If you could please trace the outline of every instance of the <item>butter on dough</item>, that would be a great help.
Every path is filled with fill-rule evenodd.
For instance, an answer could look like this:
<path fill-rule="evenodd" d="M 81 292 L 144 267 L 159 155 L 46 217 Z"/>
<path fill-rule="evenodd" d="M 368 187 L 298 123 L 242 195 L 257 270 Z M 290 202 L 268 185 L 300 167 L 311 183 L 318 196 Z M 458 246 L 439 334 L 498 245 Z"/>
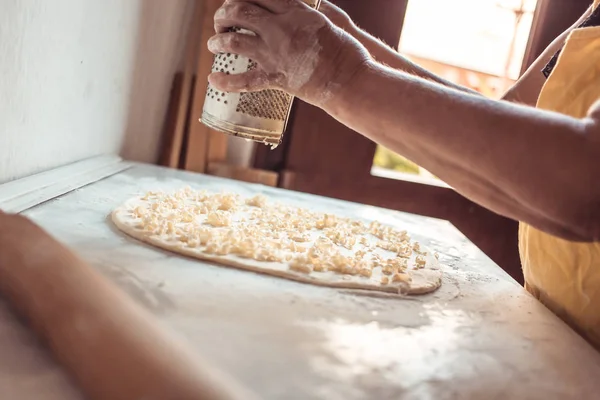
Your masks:
<path fill-rule="evenodd" d="M 442 285 L 442 274 L 436 254 L 411 239 L 408 233 L 376 222 L 367 223 L 281 204 L 272 203 L 264 196 L 245 198 L 233 193 L 209 193 L 185 188 L 173 193 L 152 192 L 129 200 L 112 212 L 112 221 L 124 233 L 141 241 L 172 252 L 226 266 L 316 285 L 336 288 L 357 289 L 413 295 L 432 293 Z"/>

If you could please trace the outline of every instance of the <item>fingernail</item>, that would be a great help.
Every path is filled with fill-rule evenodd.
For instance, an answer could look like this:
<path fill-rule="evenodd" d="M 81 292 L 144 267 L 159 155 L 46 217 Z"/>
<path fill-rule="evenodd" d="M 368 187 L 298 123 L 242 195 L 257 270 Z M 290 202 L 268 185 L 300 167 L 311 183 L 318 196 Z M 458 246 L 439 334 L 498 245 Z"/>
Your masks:
<path fill-rule="evenodd" d="M 226 10 L 222 7 L 215 12 L 214 18 L 217 19 L 221 19 L 225 17 L 226 15 Z"/>

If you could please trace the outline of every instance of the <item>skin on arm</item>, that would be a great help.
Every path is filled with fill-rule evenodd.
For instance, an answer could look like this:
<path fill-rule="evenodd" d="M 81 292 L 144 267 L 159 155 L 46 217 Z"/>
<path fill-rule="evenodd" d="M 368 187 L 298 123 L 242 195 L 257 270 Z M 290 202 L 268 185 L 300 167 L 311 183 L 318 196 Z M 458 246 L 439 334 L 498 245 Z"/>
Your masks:
<path fill-rule="evenodd" d="M 596 183 L 600 177 L 600 133 L 597 107 L 591 110 L 589 118 L 579 120 L 556 113 L 548 112 L 503 101 L 495 101 L 456 91 L 377 65 L 372 64 L 359 74 L 352 88 L 347 87 L 348 92 L 361 93 L 360 104 L 347 102 L 348 93 L 337 96 L 324 107 L 335 118 L 375 141 L 407 157 L 443 179 L 465 196 L 500 214 L 528 223 L 549 233 L 572 240 L 591 241 L 599 238 L 600 187 Z M 559 153 L 561 164 L 555 163 Z"/>
<path fill-rule="evenodd" d="M 257 60 L 260 69 L 240 75 L 211 74 L 209 81 L 223 91 L 249 91 L 267 88 L 280 88 L 322 108 L 339 121 L 377 142 L 409 158 L 441 178 L 465 196 L 498 213 L 530 224 L 539 229 L 570 240 L 593 241 L 600 238 L 600 166 L 600 107 L 593 107 L 588 118 L 578 119 L 505 101 L 496 101 L 441 85 L 385 66 L 372 60 L 364 46 L 317 13 L 297 0 L 228 0 L 216 18 L 217 32 L 224 32 L 228 26 L 252 25 L 257 37 L 247 39 L 238 34 L 220 33 L 209 41 L 211 51 L 239 53 Z M 557 153 L 561 155 L 560 167 L 555 162 Z"/>

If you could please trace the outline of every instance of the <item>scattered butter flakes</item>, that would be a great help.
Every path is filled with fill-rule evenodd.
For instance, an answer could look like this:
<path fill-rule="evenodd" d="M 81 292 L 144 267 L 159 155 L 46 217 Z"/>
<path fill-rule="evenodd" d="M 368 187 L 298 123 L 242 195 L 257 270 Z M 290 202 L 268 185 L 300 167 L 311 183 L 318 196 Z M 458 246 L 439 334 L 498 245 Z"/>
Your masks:
<path fill-rule="evenodd" d="M 202 191 L 196 191 L 188 187 L 174 193 L 149 192 L 141 198 L 143 202 L 128 210 L 134 221 L 136 227 L 151 235 L 160 235 L 179 246 L 216 256 L 245 258 L 267 263 L 277 262 L 286 264 L 290 270 L 306 274 L 331 272 L 342 275 L 342 279 L 370 279 L 375 272 L 382 285 L 410 282 L 408 261 L 414 256 L 414 269 L 427 268 L 426 253 L 419 242 L 412 242 L 406 231 L 400 231 L 375 221 L 367 225 L 358 221 L 290 206 L 272 203 L 263 194 L 245 199 L 236 194 L 226 193 L 213 194 Z M 382 257 L 383 252 L 391 253 L 391 258 Z M 315 240 L 310 235 L 318 232 L 320 236 Z M 355 249 L 357 242 L 363 245 Z M 434 253 L 436 260 L 440 256 Z"/>

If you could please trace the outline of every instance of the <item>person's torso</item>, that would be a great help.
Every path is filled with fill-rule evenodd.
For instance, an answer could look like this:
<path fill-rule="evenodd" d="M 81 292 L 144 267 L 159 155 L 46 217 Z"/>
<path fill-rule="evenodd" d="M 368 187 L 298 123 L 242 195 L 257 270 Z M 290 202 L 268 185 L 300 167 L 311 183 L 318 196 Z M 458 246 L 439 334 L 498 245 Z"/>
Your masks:
<path fill-rule="evenodd" d="M 522 222 L 519 234 L 519 245 L 527 289 L 555 313 L 576 329 L 598 348 L 600 348 L 600 243 L 577 243 L 564 240 L 544 233 Z M 600 26 L 596 23 L 589 23 L 587 27 L 579 28 L 572 32 L 551 70 L 538 101 L 538 108 L 559 112 L 577 118 L 585 117 L 588 110 L 600 97 Z M 557 168 L 560 168 L 560 154 L 556 154 Z M 600 0 L 595 0 L 593 5 L 598 6 Z"/>

